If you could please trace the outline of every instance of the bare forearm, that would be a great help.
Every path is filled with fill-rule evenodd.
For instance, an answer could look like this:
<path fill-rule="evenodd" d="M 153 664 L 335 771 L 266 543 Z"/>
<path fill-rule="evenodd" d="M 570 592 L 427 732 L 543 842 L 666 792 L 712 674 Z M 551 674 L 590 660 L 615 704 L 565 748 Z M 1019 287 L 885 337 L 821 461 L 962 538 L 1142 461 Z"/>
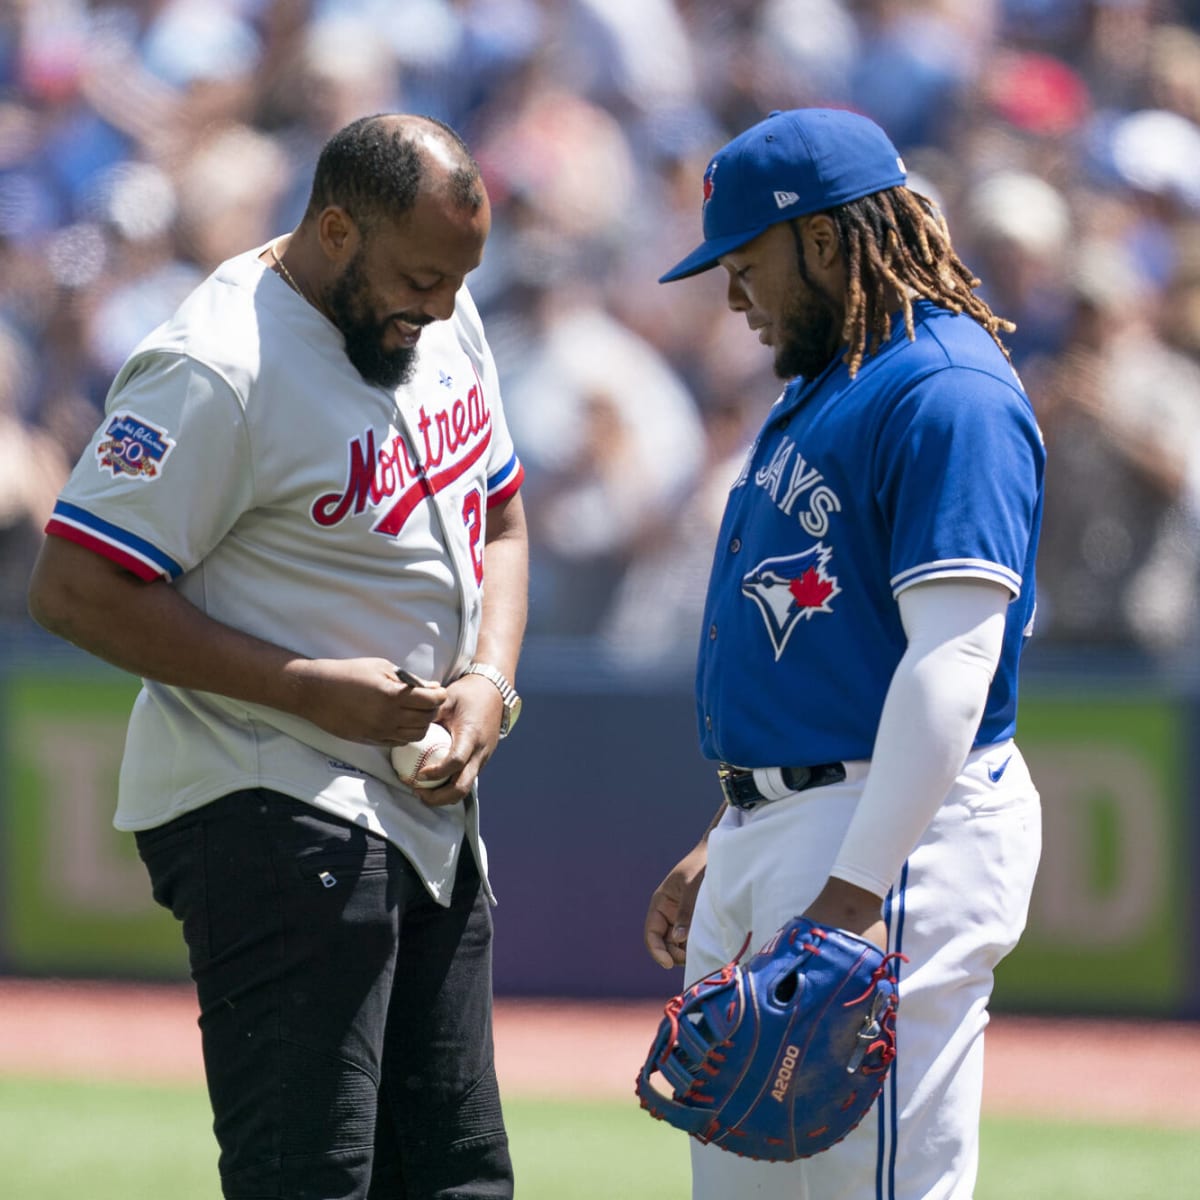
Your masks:
<path fill-rule="evenodd" d="M 882 906 L 881 898 L 873 893 L 836 877 L 830 877 L 814 902 L 805 910 L 804 915 L 810 920 L 851 932 L 872 942 L 881 949 L 886 949 L 887 929 L 881 914 Z"/>
<path fill-rule="evenodd" d="M 50 632 L 127 671 L 171 685 L 213 692 L 290 711 L 296 684 L 288 670 L 303 657 L 210 619 L 164 581 L 144 582 L 90 551 L 51 538 L 36 565 L 30 589 L 31 614 Z"/>
<path fill-rule="evenodd" d="M 402 683 L 386 658 L 312 659 L 209 618 L 164 581 L 143 582 L 99 555 L 58 538 L 49 538 L 37 562 L 30 588 L 30 611 L 36 620 L 54 634 L 123 669 L 167 685 L 208 692 L 302 717 L 328 732 L 350 740 L 387 744 L 412 740 L 422 735 L 447 694 L 441 687 L 412 688 Z"/>

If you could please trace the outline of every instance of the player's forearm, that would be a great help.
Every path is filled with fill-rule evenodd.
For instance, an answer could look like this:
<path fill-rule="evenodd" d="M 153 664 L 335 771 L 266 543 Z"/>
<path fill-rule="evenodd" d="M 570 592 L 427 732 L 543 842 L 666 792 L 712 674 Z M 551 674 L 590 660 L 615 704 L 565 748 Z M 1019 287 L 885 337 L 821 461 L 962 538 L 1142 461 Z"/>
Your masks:
<path fill-rule="evenodd" d="M 489 513 L 484 558 L 483 610 L 475 657 L 479 661 L 493 664 L 510 680 L 514 680 L 527 619 L 528 575 L 528 539 L 522 503 L 519 493 Z"/>
<path fill-rule="evenodd" d="M 102 556 L 56 537 L 49 537 L 45 543 L 32 575 L 29 598 L 31 616 L 52 633 L 123 670 L 169 685 L 211 692 L 297 714 L 303 706 L 303 656 L 224 625 L 203 614 L 166 581 L 143 582 Z"/>
<path fill-rule="evenodd" d="M 910 643 L 890 685 L 879 725 L 868 780 L 831 872 L 839 879 L 881 896 L 886 894 L 962 768 L 977 732 L 1001 648 L 1008 593 L 1000 585 L 941 581 L 917 585 L 902 596 L 901 609 Z"/>
<path fill-rule="evenodd" d="M 807 919 L 848 931 L 873 943 L 881 949 L 886 949 L 887 929 L 881 915 L 881 897 L 875 893 L 836 877 L 830 877 L 815 901 L 803 913 Z"/>

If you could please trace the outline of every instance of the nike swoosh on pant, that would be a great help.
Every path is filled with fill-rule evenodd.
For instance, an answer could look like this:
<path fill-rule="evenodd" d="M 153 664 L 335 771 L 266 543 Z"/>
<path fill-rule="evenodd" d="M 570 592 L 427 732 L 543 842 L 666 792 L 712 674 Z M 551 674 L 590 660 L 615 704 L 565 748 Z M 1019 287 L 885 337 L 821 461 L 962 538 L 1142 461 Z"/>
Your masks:
<path fill-rule="evenodd" d="M 1011 760 L 1011 755 L 997 767 L 988 769 L 988 775 L 992 782 L 998 782 L 1004 774 Z"/>

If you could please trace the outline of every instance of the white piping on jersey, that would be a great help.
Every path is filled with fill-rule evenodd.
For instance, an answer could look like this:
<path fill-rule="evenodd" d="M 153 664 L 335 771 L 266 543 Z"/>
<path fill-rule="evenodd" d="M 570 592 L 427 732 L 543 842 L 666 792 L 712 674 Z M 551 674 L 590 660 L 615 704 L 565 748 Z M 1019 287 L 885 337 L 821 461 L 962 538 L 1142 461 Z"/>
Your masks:
<path fill-rule="evenodd" d="M 48 524 L 72 529 L 90 541 L 100 543 L 145 566 L 155 578 L 173 579 L 182 570 L 176 564 L 174 572 L 167 569 L 162 561 L 157 561 L 138 549 L 130 540 L 132 536 L 123 530 L 115 530 L 128 536 L 122 539 L 107 533 L 98 527 L 97 522 L 86 523 L 70 515 L 64 509 L 63 502 L 58 503 Z M 163 555 L 164 560 L 175 564 L 168 556 Z M 113 555 L 105 555 L 111 559 Z"/>
<path fill-rule="evenodd" d="M 515 450 L 510 459 L 496 476 L 487 478 L 486 486 L 489 500 L 496 493 L 506 488 L 521 467 Z"/>
<path fill-rule="evenodd" d="M 971 558 L 955 558 L 927 563 L 905 570 L 892 577 L 890 582 L 894 596 L 913 584 L 933 578 L 952 576 L 963 576 L 997 580 L 1005 584 L 1016 596 L 1020 595 L 1023 580 L 1020 574 L 1000 564 L 986 560 Z"/>

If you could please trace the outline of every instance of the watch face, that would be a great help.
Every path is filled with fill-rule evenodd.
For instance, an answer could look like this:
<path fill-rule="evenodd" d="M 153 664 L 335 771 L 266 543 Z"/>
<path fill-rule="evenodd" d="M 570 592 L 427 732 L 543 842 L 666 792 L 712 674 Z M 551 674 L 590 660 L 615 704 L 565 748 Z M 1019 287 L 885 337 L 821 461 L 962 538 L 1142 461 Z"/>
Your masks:
<path fill-rule="evenodd" d="M 477 674 L 487 679 L 494 684 L 501 694 L 503 702 L 503 711 L 500 728 L 500 737 L 505 737 L 516 722 L 521 712 L 521 700 L 515 689 L 502 672 L 488 664 L 474 663 L 467 668 L 466 674 Z"/>
<path fill-rule="evenodd" d="M 511 705 L 506 705 L 504 718 L 502 724 L 503 728 L 502 731 L 504 735 L 508 734 L 516 723 L 520 715 L 522 707 L 522 702 L 519 696 L 515 696 Z"/>

